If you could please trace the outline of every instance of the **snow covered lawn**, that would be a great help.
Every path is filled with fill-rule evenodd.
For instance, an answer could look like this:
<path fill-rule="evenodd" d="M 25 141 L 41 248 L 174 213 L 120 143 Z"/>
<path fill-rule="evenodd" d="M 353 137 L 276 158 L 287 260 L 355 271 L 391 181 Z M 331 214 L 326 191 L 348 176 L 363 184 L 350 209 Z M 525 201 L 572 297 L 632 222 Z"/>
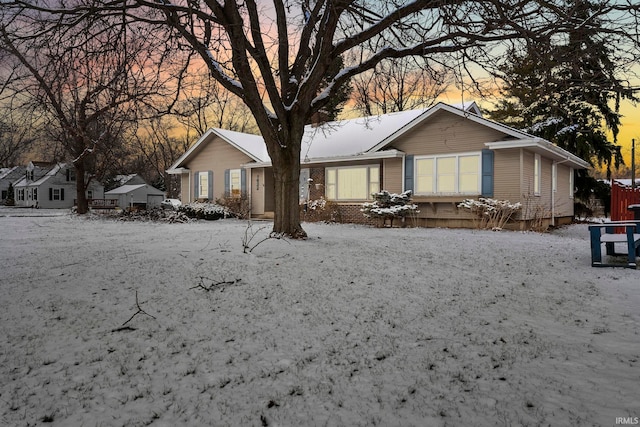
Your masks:
<path fill-rule="evenodd" d="M 232 220 L 179 224 L 111 221 L 69 216 L 12 216 L 0 211 L 0 425 L 119 426 L 154 425 L 382 426 L 615 425 L 617 417 L 640 417 L 640 270 L 591 268 L 587 225 L 573 225 L 548 234 L 437 229 L 376 229 L 350 225 L 305 224 L 308 241 L 267 240 L 245 255 L 242 244 L 247 222 Z"/>

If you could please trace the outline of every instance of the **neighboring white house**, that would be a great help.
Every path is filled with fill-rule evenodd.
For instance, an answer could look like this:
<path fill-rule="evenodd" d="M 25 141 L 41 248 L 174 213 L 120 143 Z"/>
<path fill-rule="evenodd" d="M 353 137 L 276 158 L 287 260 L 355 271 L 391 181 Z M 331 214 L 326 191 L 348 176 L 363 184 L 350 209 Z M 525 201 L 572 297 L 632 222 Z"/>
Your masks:
<path fill-rule="evenodd" d="M 145 209 L 157 207 L 160 207 L 160 204 L 165 197 L 164 192 L 148 184 L 126 184 L 124 185 L 109 191 L 105 192 L 105 199 L 116 199 L 118 207 L 123 208 L 136 207 Z"/>
<path fill-rule="evenodd" d="M 27 165 L 23 178 L 14 183 L 15 201 L 16 206 L 27 206 L 45 208 L 70 208 L 75 205 L 76 185 L 75 168 L 64 163 L 53 163 L 32 161 Z M 104 186 L 92 179 L 85 194 L 88 199 L 96 199 L 103 198 L 104 192 Z"/>
<path fill-rule="evenodd" d="M 7 200 L 10 185 L 15 185 L 16 182 L 25 176 L 26 167 L 22 166 L 15 166 L 10 168 L 0 168 L 0 205 L 5 204 Z M 14 198 L 15 196 L 15 188 L 14 190 Z"/>

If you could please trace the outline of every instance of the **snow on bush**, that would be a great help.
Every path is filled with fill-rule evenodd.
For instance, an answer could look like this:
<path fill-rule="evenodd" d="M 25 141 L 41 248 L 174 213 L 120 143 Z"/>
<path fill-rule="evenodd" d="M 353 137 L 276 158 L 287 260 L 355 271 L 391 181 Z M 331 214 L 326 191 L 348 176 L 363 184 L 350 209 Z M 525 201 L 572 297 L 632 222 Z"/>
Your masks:
<path fill-rule="evenodd" d="M 410 214 L 415 214 L 419 213 L 418 206 L 411 203 L 412 190 L 408 190 L 400 194 L 390 193 L 386 190 L 382 190 L 381 192 L 373 193 L 374 202 L 362 204 L 361 212 L 368 218 L 378 218 L 385 219 L 404 218 Z"/>
<path fill-rule="evenodd" d="M 323 198 L 319 198 L 321 199 L 309 200 L 306 204 L 306 209 L 309 210 L 313 211 L 318 210 L 324 210 L 326 205 L 326 200 Z"/>
<path fill-rule="evenodd" d="M 227 207 L 211 203 L 194 202 L 192 203 L 180 206 L 178 210 L 191 218 L 210 220 L 215 220 L 234 217 L 234 215 Z"/>
<path fill-rule="evenodd" d="M 499 200 L 487 198 L 479 198 L 478 200 L 470 199 L 464 199 L 457 207 L 468 209 L 479 218 L 480 222 L 477 224 L 478 228 L 497 230 L 501 230 L 510 219 L 514 213 L 521 209 L 521 203 L 517 203 L 513 204 L 508 201 Z"/>

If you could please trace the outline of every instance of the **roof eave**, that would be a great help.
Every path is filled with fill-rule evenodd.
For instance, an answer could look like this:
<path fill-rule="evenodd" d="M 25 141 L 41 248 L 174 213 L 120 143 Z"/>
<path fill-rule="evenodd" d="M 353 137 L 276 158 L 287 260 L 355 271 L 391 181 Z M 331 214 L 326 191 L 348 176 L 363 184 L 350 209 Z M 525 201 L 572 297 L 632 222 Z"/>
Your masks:
<path fill-rule="evenodd" d="M 307 165 L 333 163 L 341 163 L 358 161 L 375 160 L 390 158 L 401 158 L 406 154 L 401 151 L 393 149 L 394 150 L 388 150 L 369 153 L 362 153 L 349 155 L 326 157 L 320 157 L 305 159 L 301 159 L 301 168 Z M 256 162 L 252 163 L 243 164 L 242 167 L 248 169 L 267 167 L 272 167 L 272 162 Z"/>
<path fill-rule="evenodd" d="M 539 138 L 532 138 L 523 140 L 500 141 L 485 143 L 485 144 L 489 149 L 494 150 L 517 148 L 526 148 L 547 156 L 558 162 L 568 162 L 574 167 L 580 169 L 590 169 L 591 165 L 587 162 L 579 157 L 561 148 L 546 140 Z"/>

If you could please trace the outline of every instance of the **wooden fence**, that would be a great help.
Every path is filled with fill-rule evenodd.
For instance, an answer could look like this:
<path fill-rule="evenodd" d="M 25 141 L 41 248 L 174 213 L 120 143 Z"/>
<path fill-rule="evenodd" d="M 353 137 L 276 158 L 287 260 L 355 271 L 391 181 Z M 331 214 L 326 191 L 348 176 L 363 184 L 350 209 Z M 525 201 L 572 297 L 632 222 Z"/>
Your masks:
<path fill-rule="evenodd" d="M 620 184 L 613 179 L 611 189 L 611 221 L 622 221 L 634 219 L 634 212 L 628 209 L 629 205 L 640 204 L 640 188 L 633 188 Z"/>

